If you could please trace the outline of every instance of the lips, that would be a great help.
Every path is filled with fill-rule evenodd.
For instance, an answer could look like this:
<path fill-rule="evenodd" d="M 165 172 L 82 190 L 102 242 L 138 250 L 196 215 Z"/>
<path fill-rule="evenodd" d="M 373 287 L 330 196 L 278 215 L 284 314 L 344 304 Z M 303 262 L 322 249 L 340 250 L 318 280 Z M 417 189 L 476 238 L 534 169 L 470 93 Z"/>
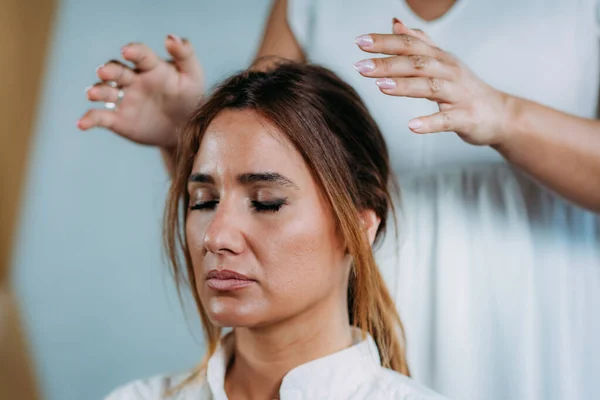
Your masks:
<path fill-rule="evenodd" d="M 223 270 L 219 271 L 213 268 L 206 276 L 206 283 L 209 288 L 219 291 L 232 291 L 242 289 L 252 285 L 257 282 L 255 280 L 251 279 L 245 275 L 229 270 Z"/>

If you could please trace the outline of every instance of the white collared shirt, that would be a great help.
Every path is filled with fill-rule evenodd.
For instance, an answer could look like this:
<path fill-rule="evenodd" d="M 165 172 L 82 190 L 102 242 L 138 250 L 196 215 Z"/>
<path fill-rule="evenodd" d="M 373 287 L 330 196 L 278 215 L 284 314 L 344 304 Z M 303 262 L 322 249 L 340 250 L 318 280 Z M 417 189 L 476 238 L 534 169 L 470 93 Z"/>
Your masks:
<path fill-rule="evenodd" d="M 353 331 L 354 343 L 351 347 L 330 355 L 308 362 L 293 369 L 284 377 L 280 389 L 280 400 L 357 400 L 361 399 L 378 400 L 444 400 L 442 396 L 425 387 L 408 377 L 381 366 L 378 349 L 371 335 L 362 340 L 359 330 Z M 176 377 L 162 376 L 136 381 L 118 389 L 108 396 L 105 400 L 192 400 L 228 400 L 224 387 L 227 366 L 231 356 L 231 345 L 225 341 L 216 351 L 208 363 L 206 380 L 190 384 L 176 394 L 167 398 L 162 395 L 165 391 L 185 379 L 186 375 Z"/>

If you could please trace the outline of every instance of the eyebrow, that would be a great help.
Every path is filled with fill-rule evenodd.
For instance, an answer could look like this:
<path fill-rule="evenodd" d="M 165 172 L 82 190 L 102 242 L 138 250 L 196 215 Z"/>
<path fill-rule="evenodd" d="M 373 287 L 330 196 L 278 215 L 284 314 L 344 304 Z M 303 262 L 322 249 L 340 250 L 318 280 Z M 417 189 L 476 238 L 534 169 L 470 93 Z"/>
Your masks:
<path fill-rule="evenodd" d="M 272 183 L 277 185 L 286 186 L 299 190 L 299 187 L 289 179 L 279 173 L 269 172 L 262 172 L 260 173 L 245 173 L 237 176 L 237 181 L 244 185 L 250 185 L 256 183 Z M 200 173 L 195 173 L 190 175 L 188 182 L 215 184 L 215 180 L 211 175 Z"/>

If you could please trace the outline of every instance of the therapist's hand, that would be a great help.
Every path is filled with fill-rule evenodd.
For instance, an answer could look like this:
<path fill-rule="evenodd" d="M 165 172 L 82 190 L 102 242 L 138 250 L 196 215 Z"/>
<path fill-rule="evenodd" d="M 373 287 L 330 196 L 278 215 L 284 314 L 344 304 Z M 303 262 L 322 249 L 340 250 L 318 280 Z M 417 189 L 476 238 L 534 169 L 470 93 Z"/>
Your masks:
<path fill-rule="evenodd" d="M 173 149 L 177 142 L 176 130 L 187 118 L 200 101 L 204 91 L 204 74 L 200 63 L 195 54 L 191 44 L 186 40 L 170 34 L 165 40 L 165 46 L 172 59 L 168 61 L 161 59 L 146 45 L 139 43 L 130 43 L 121 49 L 122 58 L 134 64 L 133 68 L 117 60 L 112 60 L 97 68 L 96 73 L 100 81 L 87 89 L 86 94 L 89 100 L 101 102 L 116 102 L 118 89 L 110 86 L 106 81 L 115 81 L 124 91 L 124 97 L 115 110 L 100 108 L 88 110 L 76 124 L 82 131 L 97 127 L 103 127 L 137 143 L 156 146 L 166 149 Z"/>
<path fill-rule="evenodd" d="M 365 77 L 376 78 L 375 82 L 383 93 L 387 95 L 429 99 L 438 103 L 440 112 L 427 116 L 417 116 L 409 122 L 409 127 L 413 132 L 421 134 L 448 131 L 457 133 L 465 142 L 476 145 L 493 145 L 502 143 L 506 139 L 510 102 L 510 96 L 491 87 L 476 76 L 472 71 L 453 55 L 437 47 L 425 33 L 408 28 L 396 19 L 393 25 L 393 34 L 371 34 L 359 36 L 356 40 L 357 45 L 366 52 L 383 54 L 389 57 L 364 59 L 355 64 L 355 69 Z"/>

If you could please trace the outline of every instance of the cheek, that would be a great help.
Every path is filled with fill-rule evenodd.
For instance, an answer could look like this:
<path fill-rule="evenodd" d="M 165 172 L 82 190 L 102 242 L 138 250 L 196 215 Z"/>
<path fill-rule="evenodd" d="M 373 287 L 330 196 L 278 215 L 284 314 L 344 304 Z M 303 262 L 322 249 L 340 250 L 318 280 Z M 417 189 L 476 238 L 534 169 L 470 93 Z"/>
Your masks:
<path fill-rule="evenodd" d="M 269 293 L 278 297 L 283 296 L 295 299 L 305 297 L 310 297 L 310 293 L 326 290 L 331 291 L 334 285 L 343 280 L 344 273 L 343 262 L 344 252 L 340 247 L 333 228 L 326 217 L 322 215 L 295 213 L 293 218 L 281 224 L 270 232 L 264 232 L 262 237 L 268 239 L 261 242 L 265 244 L 257 250 L 257 256 L 263 268 Z"/>

